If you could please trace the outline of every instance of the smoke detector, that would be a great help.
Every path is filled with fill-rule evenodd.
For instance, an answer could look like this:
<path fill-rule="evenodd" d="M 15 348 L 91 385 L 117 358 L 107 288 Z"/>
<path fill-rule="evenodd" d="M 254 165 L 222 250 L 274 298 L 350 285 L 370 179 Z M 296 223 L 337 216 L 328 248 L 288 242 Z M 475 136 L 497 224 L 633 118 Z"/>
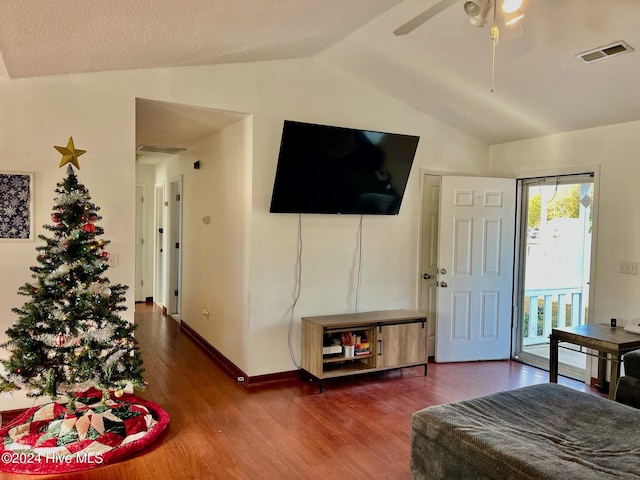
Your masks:
<path fill-rule="evenodd" d="M 614 43 L 577 54 L 576 57 L 577 58 L 584 63 L 591 63 L 608 58 L 609 58 L 634 51 L 633 47 L 623 41 L 619 41 Z"/>

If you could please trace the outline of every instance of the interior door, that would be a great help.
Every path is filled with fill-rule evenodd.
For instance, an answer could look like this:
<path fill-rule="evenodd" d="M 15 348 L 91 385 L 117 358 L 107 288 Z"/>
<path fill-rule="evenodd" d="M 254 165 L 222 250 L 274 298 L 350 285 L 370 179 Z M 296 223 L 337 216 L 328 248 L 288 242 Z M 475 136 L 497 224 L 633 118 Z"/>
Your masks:
<path fill-rule="evenodd" d="M 170 202 L 170 215 L 171 229 L 170 227 L 171 243 L 170 282 L 169 313 L 177 320 L 180 320 L 181 308 L 181 251 L 182 217 L 182 179 L 171 181 L 170 188 L 171 197 Z"/>
<path fill-rule="evenodd" d="M 136 302 L 140 302 L 145 300 L 144 285 L 143 286 L 144 270 L 144 240 L 143 236 L 144 232 L 144 190 L 142 185 L 136 185 L 136 206 L 135 210 L 136 228 L 135 261 L 135 286 L 134 293 Z"/>
<path fill-rule="evenodd" d="M 438 268 L 438 310 L 435 358 L 437 362 L 448 362 L 505 359 L 510 357 L 515 220 L 516 181 L 512 179 L 496 178 L 442 176 L 441 184 Z"/>
<path fill-rule="evenodd" d="M 421 267 L 420 294 L 420 311 L 426 315 L 428 320 L 428 337 L 427 341 L 429 356 L 434 355 L 437 317 L 437 291 L 438 231 L 440 204 L 440 190 L 441 176 L 425 174 L 423 178 L 423 207 L 421 231 Z"/>
<path fill-rule="evenodd" d="M 154 301 L 159 305 L 166 307 L 165 292 L 165 246 L 164 233 L 165 211 L 165 190 L 164 185 L 158 185 L 155 189 L 155 271 L 154 294 Z"/>

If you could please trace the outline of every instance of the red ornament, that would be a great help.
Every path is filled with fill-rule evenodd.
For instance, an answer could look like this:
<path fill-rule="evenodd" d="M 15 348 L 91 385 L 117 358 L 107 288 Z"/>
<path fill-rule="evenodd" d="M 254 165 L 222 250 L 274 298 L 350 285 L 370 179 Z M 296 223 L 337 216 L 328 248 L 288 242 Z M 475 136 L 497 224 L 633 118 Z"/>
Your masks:
<path fill-rule="evenodd" d="M 82 230 L 88 233 L 94 233 L 95 231 L 95 225 L 92 223 L 86 223 L 82 228 Z"/>
<path fill-rule="evenodd" d="M 66 342 L 66 339 L 64 335 L 60 333 L 61 334 L 57 334 L 54 340 L 54 344 L 58 347 L 59 347 L 63 346 Z"/>
<path fill-rule="evenodd" d="M 55 214 L 52 214 L 51 217 L 52 221 L 56 223 L 59 223 L 60 221 L 59 217 Z"/>
<path fill-rule="evenodd" d="M 110 256 L 109 252 L 103 251 L 100 253 L 100 257 L 104 259 L 104 260 L 108 260 Z"/>

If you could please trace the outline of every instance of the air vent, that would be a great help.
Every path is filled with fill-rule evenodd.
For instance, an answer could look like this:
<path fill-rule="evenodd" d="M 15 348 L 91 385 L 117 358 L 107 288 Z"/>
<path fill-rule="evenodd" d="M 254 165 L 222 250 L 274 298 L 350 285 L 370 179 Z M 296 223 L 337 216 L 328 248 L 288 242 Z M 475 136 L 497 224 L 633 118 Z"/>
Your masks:
<path fill-rule="evenodd" d="M 584 63 L 592 63 L 606 58 L 610 58 L 621 54 L 634 51 L 634 49 L 624 41 L 620 41 L 575 55 L 576 57 Z"/>
<path fill-rule="evenodd" d="M 181 152 L 185 150 L 185 148 L 177 147 L 149 146 L 151 145 L 142 145 L 137 148 L 137 152 L 148 153 L 157 153 L 172 154 L 176 154 Z"/>

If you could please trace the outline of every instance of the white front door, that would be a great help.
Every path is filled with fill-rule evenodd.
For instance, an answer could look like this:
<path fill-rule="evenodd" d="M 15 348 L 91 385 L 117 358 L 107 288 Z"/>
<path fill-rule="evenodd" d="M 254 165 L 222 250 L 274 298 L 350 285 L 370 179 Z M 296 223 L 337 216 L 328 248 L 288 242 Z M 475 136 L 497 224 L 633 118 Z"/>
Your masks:
<path fill-rule="evenodd" d="M 447 362 L 505 359 L 510 358 L 515 221 L 515 207 L 516 183 L 515 179 L 471 177 L 455 177 L 443 176 L 441 184 L 438 268 L 438 307 L 435 358 L 436 362 Z"/>

